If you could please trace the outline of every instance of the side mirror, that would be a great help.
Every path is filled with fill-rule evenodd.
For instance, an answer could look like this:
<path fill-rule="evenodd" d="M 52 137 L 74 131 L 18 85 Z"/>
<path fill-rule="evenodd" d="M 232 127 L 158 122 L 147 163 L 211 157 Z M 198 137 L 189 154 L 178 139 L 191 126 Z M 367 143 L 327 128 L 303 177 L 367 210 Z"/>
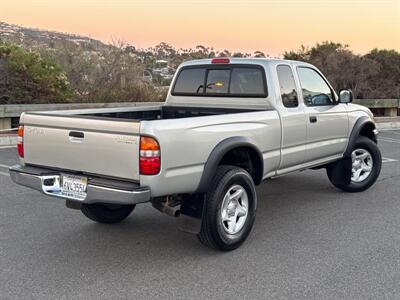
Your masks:
<path fill-rule="evenodd" d="M 353 94 L 351 90 L 349 89 L 343 89 L 339 91 L 339 103 L 348 103 L 352 102 L 353 98 Z"/>

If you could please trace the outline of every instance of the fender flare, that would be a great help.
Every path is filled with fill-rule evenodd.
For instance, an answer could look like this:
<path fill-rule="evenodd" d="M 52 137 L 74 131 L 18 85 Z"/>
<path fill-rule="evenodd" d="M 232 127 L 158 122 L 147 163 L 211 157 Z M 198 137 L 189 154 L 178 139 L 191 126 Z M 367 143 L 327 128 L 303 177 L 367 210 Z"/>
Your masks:
<path fill-rule="evenodd" d="M 203 172 L 198 186 L 195 193 L 203 193 L 207 191 L 212 181 L 219 164 L 226 153 L 235 148 L 242 147 L 247 147 L 255 150 L 261 163 L 261 178 L 257 178 L 255 181 L 256 184 L 261 183 L 262 179 L 264 167 L 262 154 L 258 148 L 253 143 L 250 138 L 241 136 L 235 136 L 223 140 L 217 144 L 211 152 L 204 166 Z"/>
<path fill-rule="evenodd" d="M 367 124 L 371 124 L 375 130 L 376 127 L 374 123 L 371 119 L 366 116 L 361 116 L 356 122 L 353 127 L 352 131 L 350 135 L 348 144 L 344 153 L 343 157 L 346 158 L 350 157 L 355 144 L 357 139 L 359 136 L 361 131 Z"/>

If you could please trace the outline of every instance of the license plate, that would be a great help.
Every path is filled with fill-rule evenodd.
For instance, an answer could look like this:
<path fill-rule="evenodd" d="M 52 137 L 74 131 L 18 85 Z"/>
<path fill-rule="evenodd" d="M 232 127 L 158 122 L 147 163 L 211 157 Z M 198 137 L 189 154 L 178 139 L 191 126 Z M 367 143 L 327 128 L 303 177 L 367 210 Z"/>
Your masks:
<path fill-rule="evenodd" d="M 64 197 L 73 199 L 78 200 L 83 200 L 86 198 L 87 192 L 86 194 L 87 186 L 87 178 L 85 177 L 69 175 L 62 175 L 62 180 L 61 193 Z"/>

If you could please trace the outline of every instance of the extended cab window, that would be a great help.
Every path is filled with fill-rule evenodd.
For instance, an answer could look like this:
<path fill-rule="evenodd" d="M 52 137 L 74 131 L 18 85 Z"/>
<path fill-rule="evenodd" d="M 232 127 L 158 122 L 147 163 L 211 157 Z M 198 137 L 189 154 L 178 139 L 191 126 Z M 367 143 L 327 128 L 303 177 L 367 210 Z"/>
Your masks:
<path fill-rule="evenodd" d="M 333 105 L 335 101 L 334 100 L 333 92 L 326 82 L 319 73 L 314 70 L 310 68 L 304 67 L 298 67 L 298 73 L 299 79 L 302 89 L 304 103 L 309 106 Z"/>
<path fill-rule="evenodd" d="M 297 107 L 298 105 L 298 100 L 295 83 L 293 73 L 290 66 L 286 65 L 280 65 L 277 67 L 277 71 L 280 88 L 282 102 L 284 106 L 289 108 L 292 107 Z"/>
<path fill-rule="evenodd" d="M 215 96 L 238 97 L 267 97 L 265 76 L 262 68 L 258 66 L 234 65 L 225 65 L 221 66 L 207 65 L 206 66 L 185 68 L 180 71 L 174 85 L 172 93 L 174 95 L 203 96 Z"/>

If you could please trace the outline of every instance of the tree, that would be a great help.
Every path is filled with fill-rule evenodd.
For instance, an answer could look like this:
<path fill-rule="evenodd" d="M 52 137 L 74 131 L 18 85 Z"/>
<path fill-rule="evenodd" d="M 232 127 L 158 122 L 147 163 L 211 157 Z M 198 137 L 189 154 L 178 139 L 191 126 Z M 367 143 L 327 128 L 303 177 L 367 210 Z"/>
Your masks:
<path fill-rule="evenodd" d="M 114 40 L 112 45 L 95 50 L 88 50 L 77 45 L 66 42 L 59 44 L 55 51 L 50 51 L 46 48 L 42 49 L 43 54 L 57 61 L 64 67 L 72 87 L 75 93 L 75 97 L 74 101 L 93 102 L 112 102 L 135 101 L 150 101 L 165 100 L 160 98 L 160 94 L 155 88 L 152 82 L 144 81 L 143 76 L 144 70 L 151 69 L 157 60 L 155 54 L 147 49 L 143 51 L 136 50 L 133 46 L 127 45 L 123 41 Z"/>
<path fill-rule="evenodd" d="M 245 54 L 244 54 L 240 52 L 236 52 L 232 54 L 232 57 L 241 58 L 245 57 Z"/>
<path fill-rule="evenodd" d="M 219 53 L 218 56 L 219 57 L 231 57 L 232 53 L 231 55 L 231 52 L 225 49 L 225 50 Z"/>
<path fill-rule="evenodd" d="M 365 55 L 366 58 L 375 62 L 379 67 L 379 71 L 375 73 L 370 75 L 368 79 L 369 91 L 369 96 L 372 98 L 400 98 L 400 53 L 394 50 L 385 50 L 373 49 L 372 51 Z"/>
<path fill-rule="evenodd" d="M 303 46 L 297 51 L 284 52 L 284 58 L 303 61 L 311 63 L 321 70 L 333 86 L 337 91 L 342 88 L 351 88 L 356 98 L 365 98 L 371 96 L 371 88 L 369 82 L 370 78 L 377 75 L 379 70 L 379 65 L 371 59 L 365 56 L 355 55 L 349 50 L 347 45 L 331 42 L 324 42 L 309 48 Z"/>
<path fill-rule="evenodd" d="M 162 42 L 155 46 L 154 51 L 158 59 L 162 59 L 171 58 L 175 57 L 175 56 L 177 52 L 175 48 L 168 44 L 164 42 Z"/>
<path fill-rule="evenodd" d="M 257 58 L 264 58 L 267 56 L 261 51 L 255 51 L 253 56 Z"/>
<path fill-rule="evenodd" d="M 11 43 L 0 42 L 0 103 L 36 103 L 77 101 L 94 102 L 129 101 L 148 101 L 163 100 L 166 91 L 157 87 L 170 84 L 170 76 L 182 62 L 190 60 L 217 57 L 264 57 L 269 56 L 260 51 L 256 51 L 252 54 L 240 52 L 220 51 L 205 45 L 198 45 L 194 48 L 178 49 L 164 42 L 151 48 L 139 49 L 129 44 L 116 40 L 111 44 L 106 44 L 90 39 L 78 43 L 64 39 L 54 39 L 47 43 L 36 43 L 32 40 L 20 41 L 21 46 Z M 400 98 L 400 54 L 394 50 L 375 49 L 365 55 L 356 55 L 344 44 L 333 42 L 322 42 L 310 47 L 301 46 L 299 50 L 284 52 L 284 58 L 308 62 L 318 67 L 327 77 L 337 92 L 340 88 L 351 88 L 356 98 Z M 160 60 L 167 62 L 162 74 L 154 72 Z M 144 69 L 153 72 L 151 82 L 143 79 Z"/>

